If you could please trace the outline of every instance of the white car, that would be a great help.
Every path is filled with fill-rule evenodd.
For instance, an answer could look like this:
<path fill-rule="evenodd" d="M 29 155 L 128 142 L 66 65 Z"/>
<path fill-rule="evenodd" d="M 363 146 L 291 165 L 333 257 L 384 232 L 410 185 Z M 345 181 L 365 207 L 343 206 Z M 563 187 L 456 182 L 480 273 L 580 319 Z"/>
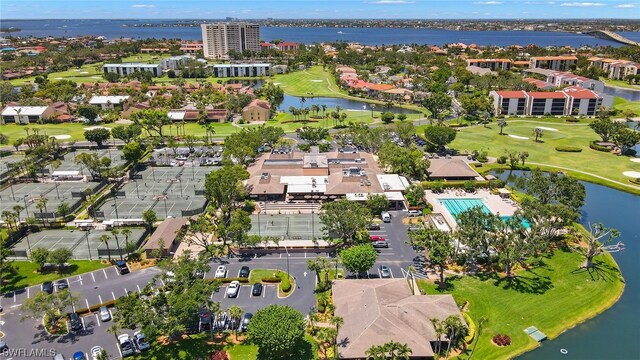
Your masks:
<path fill-rule="evenodd" d="M 231 298 L 232 297 L 237 297 L 239 290 L 240 286 L 241 286 L 239 281 L 232 281 L 227 288 L 226 294 L 227 292 L 227 297 Z"/>
<path fill-rule="evenodd" d="M 146 341 L 145 336 L 141 331 L 136 331 L 133 336 L 134 342 L 139 351 L 144 351 L 149 349 L 150 348 L 150 344 Z"/>
<path fill-rule="evenodd" d="M 99 309 L 99 315 L 102 322 L 105 322 L 111 320 L 111 314 L 106 306 L 101 306 Z"/>
<path fill-rule="evenodd" d="M 226 276 L 227 271 L 225 266 L 223 265 L 221 265 L 217 267 L 214 278 L 225 278 Z"/>
<path fill-rule="evenodd" d="M 418 210 L 411 210 L 408 212 L 409 216 L 415 217 L 416 216 L 421 216 L 422 214 L 422 212 Z"/>
<path fill-rule="evenodd" d="M 123 357 L 125 357 L 130 356 L 135 354 L 135 350 L 133 342 L 131 340 L 130 336 L 127 334 L 122 334 L 117 337 L 118 341 L 121 351 Z"/>
<path fill-rule="evenodd" d="M 103 348 L 100 346 L 95 346 L 91 348 L 90 352 L 93 360 L 98 360 L 100 356 L 100 355 L 103 351 Z"/>

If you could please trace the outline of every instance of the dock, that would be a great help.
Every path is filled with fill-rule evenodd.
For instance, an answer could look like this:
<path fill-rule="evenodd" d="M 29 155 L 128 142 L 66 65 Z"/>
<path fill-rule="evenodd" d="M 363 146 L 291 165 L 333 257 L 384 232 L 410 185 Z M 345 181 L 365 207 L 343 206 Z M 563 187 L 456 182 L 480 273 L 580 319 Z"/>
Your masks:
<path fill-rule="evenodd" d="M 603 30 L 597 30 L 584 33 L 598 38 L 615 41 L 627 45 L 636 46 L 640 46 L 640 43 L 626 38 L 621 35 L 611 31 Z"/>
<path fill-rule="evenodd" d="M 540 342 L 547 339 L 547 336 L 539 330 L 534 326 L 530 326 L 524 330 L 524 332 L 538 342 Z"/>

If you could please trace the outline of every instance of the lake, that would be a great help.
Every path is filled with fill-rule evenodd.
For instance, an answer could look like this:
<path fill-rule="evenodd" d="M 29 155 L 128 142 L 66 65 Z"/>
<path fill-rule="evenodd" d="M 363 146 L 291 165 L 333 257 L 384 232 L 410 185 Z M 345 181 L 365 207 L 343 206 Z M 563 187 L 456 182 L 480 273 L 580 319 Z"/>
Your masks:
<path fill-rule="evenodd" d="M 640 233 L 640 197 L 603 186 L 583 182 L 586 189 L 586 202 L 582 209 L 582 224 L 601 222 L 606 225 L 618 229 L 622 235 L 617 239 L 625 244 L 626 251 L 612 254 L 619 266 L 626 283 L 624 293 L 615 305 L 600 315 L 567 331 L 556 339 L 544 341 L 540 347 L 518 358 L 523 360 L 546 359 L 640 359 L 640 342 L 637 337 L 640 332 L 640 312 L 638 308 L 640 301 Z M 507 180 L 510 171 L 495 175 Z M 511 175 L 521 175 L 522 171 L 513 171 Z M 560 349 L 566 349 L 568 354 L 564 355 L 560 353 Z"/>
<path fill-rule="evenodd" d="M 426 44 L 442 46 L 448 43 L 462 42 L 468 44 L 505 46 L 517 44 L 524 46 L 531 44 L 542 46 L 566 46 L 579 47 L 584 45 L 595 46 L 622 46 L 622 44 L 582 34 L 538 31 L 462 31 L 431 29 L 399 28 L 321 28 L 299 27 L 275 27 L 261 26 L 261 38 L 267 41 L 278 39 L 306 43 L 341 41 L 353 41 L 368 45 L 397 44 Z M 170 19 L 120 20 L 98 19 L 73 20 L 2 20 L 2 26 L 20 28 L 20 32 L 11 33 L 12 36 L 38 36 L 72 37 L 83 35 L 105 36 L 109 39 L 122 38 L 178 38 L 188 40 L 201 40 L 201 27 L 175 27 L 171 26 L 157 27 L 143 27 L 134 25 L 153 24 L 171 24 L 180 21 Z M 636 41 L 640 41 L 640 32 L 620 32 L 621 35 Z"/>
<path fill-rule="evenodd" d="M 636 90 L 619 88 L 615 87 L 605 86 L 603 93 L 607 95 L 615 96 L 623 98 L 630 101 L 640 101 L 640 90 Z"/>

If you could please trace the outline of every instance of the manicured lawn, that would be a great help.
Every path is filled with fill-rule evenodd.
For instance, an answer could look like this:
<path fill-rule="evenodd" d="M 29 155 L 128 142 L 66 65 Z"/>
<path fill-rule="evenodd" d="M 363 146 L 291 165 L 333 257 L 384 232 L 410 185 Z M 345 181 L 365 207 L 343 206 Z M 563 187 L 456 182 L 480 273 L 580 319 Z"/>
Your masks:
<path fill-rule="evenodd" d="M 93 64 L 87 64 L 78 69 L 74 67 L 62 72 L 54 72 L 49 74 L 47 78 L 51 81 L 68 80 L 80 83 L 93 82 L 106 82 L 102 76 L 103 72 L 102 67 L 103 63 L 95 63 Z M 12 85 L 21 85 L 27 82 L 34 82 L 35 76 L 31 77 L 16 79 L 10 81 Z"/>
<path fill-rule="evenodd" d="M 61 124 L 31 124 L 27 125 L 9 124 L 2 125 L 0 132 L 8 136 L 10 145 L 13 140 L 20 138 L 23 138 L 27 136 L 25 129 L 29 129 L 31 134 L 33 129 L 39 130 L 39 134 L 52 136 L 53 135 L 71 135 L 70 139 L 63 141 L 78 140 L 85 141 L 84 134 L 85 128 L 96 126 L 113 127 L 119 124 L 114 123 L 90 125 L 79 123 L 63 123 Z"/>
<path fill-rule="evenodd" d="M 589 148 L 589 142 L 600 138 L 588 127 L 588 120 L 583 120 L 579 123 L 567 123 L 560 119 L 507 119 L 508 126 L 504 128 L 504 133 L 530 139 L 520 139 L 505 135 L 499 135 L 499 129 L 495 123 L 490 124 L 487 128 L 480 126 L 461 128 L 454 141 L 450 145 L 453 149 L 473 151 L 474 150 L 487 151 L 490 157 L 498 157 L 505 154 L 505 150 L 516 151 L 526 151 L 530 154 L 525 164 L 539 165 L 544 164 L 581 171 L 625 184 L 631 185 L 627 177 L 621 174 L 625 171 L 640 171 L 640 163 L 631 162 L 628 157 L 618 156 L 608 153 L 596 151 Z M 546 127 L 555 129 L 559 131 L 544 130 L 542 141 L 537 143 L 533 140 L 533 130 L 537 127 Z M 559 152 L 554 149 L 558 146 L 573 146 L 582 148 L 582 152 L 576 153 Z M 417 133 L 422 133 L 422 126 Z M 630 188 L 640 190 L 637 186 Z"/>
<path fill-rule="evenodd" d="M 71 260 L 69 268 L 64 273 L 50 272 L 42 274 L 37 272 L 38 268 L 37 264 L 27 261 L 16 261 L 12 264 L 17 271 L 15 274 L 3 274 L 4 282 L 2 289 L 0 291 L 2 293 L 15 290 L 42 283 L 46 281 L 53 281 L 71 276 L 93 271 L 99 269 L 110 266 L 100 261 L 78 260 Z"/>
<path fill-rule="evenodd" d="M 614 100 L 614 109 L 621 111 L 630 110 L 634 111 L 636 113 L 636 117 L 640 116 L 640 102 L 636 101 L 630 101 L 619 97 L 615 97 Z"/>
<path fill-rule="evenodd" d="M 552 255 L 542 258 L 539 264 L 534 266 L 528 271 L 521 270 L 517 272 L 517 277 L 509 282 L 502 275 L 482 273 L 472 276 L 459 277 L 449 280 L 450 286 L 444 293 L 451 293 L 459 304 L 468 301 L 469 313 L 476 324 L 481 317 L 485 316 L 488 320 L 483 326 L 473 359 L 508 359 L 537 346 L 537 343 L 522 331 L 529 326 L 535 326 L 550 338 L 554 338 L 567 329 L 598 314 L 613 305 L 624 289 L 624 283 L 617 266 L 610 255 L 595 258 L 597 268 L 590 273 L 579 269 L 583 259 L 578 253 L 564 250 L 558 250 Z M 511 337 L 512 344 L 506 347 L 498 348 L 491 343 L 491 337 L 497 334 L 505 334 Z M 441 293 L 433 282 L 420 281 L 419 286 L 429 294 Z"/>
<path fill-rule="evenodd" d="M 329 71 L 323 69 L 322 66 L 315 66 L 304 70 L 291 72 L 286 74 L 278 75 L 274 75 L 271 81 L 275 84 L 279 85 L 287 94 L 297 96 L 314 96 L 319 97 L 323 96 L 330 97 L 346 97 L 347 95 L 339 89 Z"/>
<path fill-rule="evenodd" d="M 601 78 L 600 80 L 601 80 L 607 85 L 615 86 L 625 88 L 631 89 L 640 90 L 640 85 L 630 84 L 626 81 L 620 80 L 614 80 Z"/>
<path fill-rule="evenodd" d="M 217 334 L 214 335 L 214 340 L 212 341 L 208 332 L 192 335 L 174 343 L 163 345 L 154 342 L 148 352 L 133 357 L 133 359 L 158 360 L 171 359 L 183 359 L 187 360 L 196 359 L 207 359 L 210 353 L 220 350 L 226 350 L 232 359 L 255 359 L 257 355 L 257 346 L 250 344 L 235 344 L 223 343 L 224 339 Z M 234 335 L 229 335 L 226 339 L 230 338 Z"/>

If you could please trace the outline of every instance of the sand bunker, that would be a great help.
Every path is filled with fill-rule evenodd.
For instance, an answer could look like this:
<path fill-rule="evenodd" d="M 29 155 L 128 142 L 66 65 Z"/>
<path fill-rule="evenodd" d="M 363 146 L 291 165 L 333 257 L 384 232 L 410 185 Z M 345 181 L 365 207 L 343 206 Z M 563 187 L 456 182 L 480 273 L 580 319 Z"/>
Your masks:
<path fill-rule="evenodd" d="M 640 158 L 631 158 L 630 160 L 633 162 L 640 163 Z"/>
<path fill-rule="evenodd" d="M 628 177 L 635 178 L 640 178 L 640 172 L 636 171 L 626 171 L 622 174 Z"/>
<path fill-rule="evenodd" d="M 523 140 L 527 140 L 530 138 L 528 137 L 524 137 L 522 136 L 512 135 L 511 134 L 507 136 L 517 139 Z"/>
<path fill-rule="evenodd" d="M 71 137 L 71 135 L 52 135 L 54 136 L 50 136 L 58 140 L 63 140 L 72 138 Z"/>
<path fill-rule="evenodd" d="M 323 80 L 309 80 L 312 82 L 323 82 Z"/>
<path fill-rule="evenodd" d="M 558 129 L 547 127 L 542 127 L 538 126 L 537 128 L 544 130 L 551 131 L 559 131 Z"/>
<path fill-rule="evenodd" d="M 83 130 L 89 130 L 102 129 L 106 129 L 110 131 L 111 129 L 106 127 L 100 126 L 95 126 L 91 127 L 83 128 Z"/>

